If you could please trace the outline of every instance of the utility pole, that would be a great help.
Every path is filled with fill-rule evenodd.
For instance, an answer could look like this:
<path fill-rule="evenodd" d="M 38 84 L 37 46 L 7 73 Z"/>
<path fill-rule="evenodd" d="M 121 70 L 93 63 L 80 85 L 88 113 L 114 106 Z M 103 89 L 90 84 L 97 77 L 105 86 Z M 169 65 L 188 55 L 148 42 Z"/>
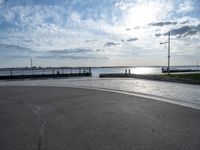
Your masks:
<path fill-rule="evenodd" d="M 198 70 L 198 58 L 197 60 L 197 72 Z"/>
<path fill-rule="evenodd" d="M 168 64 L 167 71 L 169 75 L 170 73 L 170 32 L 168 32 L 168 41 L 160 43 L 161 44 L 168 44 Z"/>

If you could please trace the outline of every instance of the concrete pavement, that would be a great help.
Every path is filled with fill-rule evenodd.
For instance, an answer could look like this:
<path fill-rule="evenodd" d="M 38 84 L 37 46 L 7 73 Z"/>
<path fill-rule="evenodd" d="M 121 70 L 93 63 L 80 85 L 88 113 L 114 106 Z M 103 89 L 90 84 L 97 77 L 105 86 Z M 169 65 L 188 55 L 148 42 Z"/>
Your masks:
<path fill-rule="evenodd" d="M 184 150 L 200 150 L 200 110 L 140 97 L 109 92 L 102 91 L 71 88 L 45 87 L 0 87 L 0 150 L 41 150 L 43 149 L 50 150 L 119 150 L 164 149 L 175 150 L 179 149 Z"/>

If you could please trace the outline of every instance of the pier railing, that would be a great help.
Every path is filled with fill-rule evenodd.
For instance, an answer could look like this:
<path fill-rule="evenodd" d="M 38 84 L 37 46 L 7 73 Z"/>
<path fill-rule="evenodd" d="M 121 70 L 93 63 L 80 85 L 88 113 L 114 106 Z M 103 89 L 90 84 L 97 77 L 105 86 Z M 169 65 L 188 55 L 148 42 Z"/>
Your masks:
<path fill-rule="evenodd" d="M 193 68 L 177 68 L 179 67 L 175 68 L 177 67 L 171 67 L 168 72 L 168 68 L 166 67 L 162 67 L 162 73 L 168 73 L 166 72 L 175 73 L 189 72 L 200 72 L 200 71 L 197 66 L 197 69 Z"/>
<path fill-rule="evenodd" d="M 64 77 L 81 76 L 90 76 L 92 75 L 91 68 L 89 67 L 53 67 L 49 67 L 47 68 L 1 68 L 0 71 L 0 79 L 12 79 L 35 78 L 42 78 L 46 77 L 50 78 L 53 77 Z"/>

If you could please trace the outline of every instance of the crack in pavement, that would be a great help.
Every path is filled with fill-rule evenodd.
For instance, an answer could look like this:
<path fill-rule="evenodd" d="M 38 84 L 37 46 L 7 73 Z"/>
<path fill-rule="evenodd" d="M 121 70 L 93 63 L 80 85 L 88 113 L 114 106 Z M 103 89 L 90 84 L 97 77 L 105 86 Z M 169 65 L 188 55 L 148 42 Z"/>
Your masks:
<path fill-rule="evenodd" d="M 39 122 L 40 129 L 39 132 L 38 146 L 38 150 L 46 149 L 45 148 L 44 142 L 45 144 L 45 142 L 43 138 L 44 134 L 45 122 L 44 118 L 40 115 L 41 106 L 39 106 L 31 104 L 27 104 L 20 101 L 14 101 L 11 99 L 3 97 L 5 98 L 3 99 L 6 99 L 11 102 L 13 102 L 17 104 L 19 104 L 23 106 L 29 110 L 30 110 L 32 114 L 36 117 Z"/>
<path fill-rule="evenodd" d="M 31 110 L 32 114 L 34 114 L 37 118 L 39 121 L 40 125 L 40 129 L 38 143 L 38 150 L 40 150 L 45 149 L 43 136 L 44 134 L 44 129 L 45 121 L 43 117 L 41 116 L 39 112 L 40 112 L 41 108 L 42 107 L 30 104 L 24 104 L 25 106 Z"/>

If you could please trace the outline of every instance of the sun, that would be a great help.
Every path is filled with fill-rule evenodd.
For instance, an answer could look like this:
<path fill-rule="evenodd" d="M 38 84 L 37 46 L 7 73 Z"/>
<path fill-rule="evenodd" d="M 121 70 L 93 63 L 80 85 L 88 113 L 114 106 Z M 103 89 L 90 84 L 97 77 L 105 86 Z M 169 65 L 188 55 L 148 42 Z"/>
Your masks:
<path fill-rule="evenodd" d="M 162 14 L 162 10 L 160 6 L 156 3 L 154 2 L 148 3 L 142 3 L 134 5 L 126 11 L 125 24 L 129 26 L 142 26 L 147 24 L 153 22 L 157 21 Z"/>

